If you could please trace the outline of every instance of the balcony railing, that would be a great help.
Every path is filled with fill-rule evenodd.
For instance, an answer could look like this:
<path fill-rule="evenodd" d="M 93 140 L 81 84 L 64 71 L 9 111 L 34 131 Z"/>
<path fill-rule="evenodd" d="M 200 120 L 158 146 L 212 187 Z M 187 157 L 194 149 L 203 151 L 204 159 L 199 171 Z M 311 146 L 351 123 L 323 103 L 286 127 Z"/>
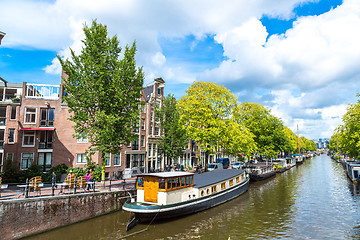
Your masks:
<path fill-rule="evenodd" d="M 26 87 L 26 98 L 45 99 L 52 99 L 56 100 L 59 99 L 60 87 L 59 85 L 54 85 L 36 84 L 27 84 Z"/>
<path fill-rule="evenodd" d="M 40 120 L 40 127 L 53 127 L 54 125 L 54 120 Z"/>
<path fill-rule="evenodd" d="M 41 149 L 52 149 L 53 147 L 53 143 L 51 142 L 39 142 L 39 144 L 38 148 Z"/>

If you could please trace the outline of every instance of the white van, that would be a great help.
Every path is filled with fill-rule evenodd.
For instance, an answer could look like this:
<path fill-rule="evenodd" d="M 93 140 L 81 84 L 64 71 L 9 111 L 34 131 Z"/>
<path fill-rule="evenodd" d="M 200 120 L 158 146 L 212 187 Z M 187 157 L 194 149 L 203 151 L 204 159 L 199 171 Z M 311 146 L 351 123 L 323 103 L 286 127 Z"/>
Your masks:
<path fill-rule="evenodd" d="M 218 169 L 223 169 L 223 164 L 221 163 L 212 163 L 208 165 L 208 171 L 212 171 Z"/>

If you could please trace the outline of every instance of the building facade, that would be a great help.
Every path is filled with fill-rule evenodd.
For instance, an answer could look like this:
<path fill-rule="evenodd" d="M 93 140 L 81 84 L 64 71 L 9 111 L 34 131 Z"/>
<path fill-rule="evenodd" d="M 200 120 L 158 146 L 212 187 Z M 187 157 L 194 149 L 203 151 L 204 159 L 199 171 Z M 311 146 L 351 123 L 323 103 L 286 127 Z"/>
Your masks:
<path fill-rule="evenodd" d="M 77 139 L 73 137 L 75 133 L 73 127 L 74 123 L 67 119 L 70 117 L 69 109 L 62 100 L 63 92 L 62 85 L 30 84 L 25 82 L 22 84 L 8 83 L 4 80 L 0 85 L 0 169 L 4 166 L 5 159 L 10 159 L 21 170 L 28 169 L 33 162 L 40 165 L 43 171 L 47 171 L 52 167 L 63 163 L 71 167 L 85 167 L 87 163 L 87 156 L 86 151 L 91 147 L 86 136 Z M 142 92 L 142 100 L 144 104 L 139 120 L 138 128 L 132 130 L 139 138 L 127 146 L 123 146 L 118 154 L 110 154 L 106 159 L 105 166 L 107 178 L 131 177 L 131 172 L 136 167 L 138 171 L 147 172 L 154 169 L 164 168 L 164 160 L 161 156 L 161 152 L 158 148 L 158 142 L 161 134 L 159 122 L 156 121 L 155 112 L 155 106 L 161 107 L 163 101 L 164 87 L 164 80 L 157 77 L 152 85 L 145 87 Z M 101 164 L 100 154 L 96 150 L 91 159 L 94 163 Z"/>

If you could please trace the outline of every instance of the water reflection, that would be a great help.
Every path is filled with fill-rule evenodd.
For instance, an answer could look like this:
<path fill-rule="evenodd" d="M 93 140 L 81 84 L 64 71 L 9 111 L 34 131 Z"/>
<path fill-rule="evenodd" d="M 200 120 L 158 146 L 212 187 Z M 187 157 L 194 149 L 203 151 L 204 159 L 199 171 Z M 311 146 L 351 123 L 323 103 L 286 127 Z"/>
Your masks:
<path fill-rule="evenodd" d="M 251 184 L 248 192 L 237 198 L 227 203 L 197 214 L 169 221 L 159 222 L 150 226 L 149 230 L 131 239 L 227 239 L 230 234 L 232 239 L 359 239 L 360 234 L 359 197 L 359 186 L 355 186 L 348 180 L 343 167 L 324 155 L 322 155 L 266 181 Z M 75 239 L 118 239 L 126 234 L 125 230 L 127 222 L 130 218 L 130 214 L 122 211 L 35 236 L 29 239 Z M 140 224 L 130 232 L 135 232 L 146 228 L 147 224 Z"/>

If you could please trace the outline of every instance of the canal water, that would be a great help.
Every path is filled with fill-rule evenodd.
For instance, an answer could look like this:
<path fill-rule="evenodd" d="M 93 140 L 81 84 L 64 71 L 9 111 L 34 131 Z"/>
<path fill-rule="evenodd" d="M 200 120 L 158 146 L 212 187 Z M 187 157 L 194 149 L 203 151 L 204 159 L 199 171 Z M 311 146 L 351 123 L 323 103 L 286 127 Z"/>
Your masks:
<path fill-rule="evenodd" d="M 342 166 L 323 154 L 323 155 L 307 160 L 304 164 L 295 167 L 286 172 L 265 181 L 250 184 L 249 191 L 236 199 L 206 211 L 178 219 L 155 223 L 149 226 L 148 230 L 130 238 L 138 240 L 165 239 L 169 240 L 180 239 L 228 239 L 230 234 L 232 240 L 237 239 L 360 239 L 360 201 L 359 188 L 348 180 L 345 171 Z M 54 230 L 28 238 L 26 240 L 61 240 L 65 239 L 70 240 L 109 240 L 118 239 L 127 234 L 125 230 L 127 222 L 132 216 L 128 213 L 121 211 L 87 221 Z M 130 233 L 140 231 L 148 226 L 145 224 L 138 224 Z"/>

